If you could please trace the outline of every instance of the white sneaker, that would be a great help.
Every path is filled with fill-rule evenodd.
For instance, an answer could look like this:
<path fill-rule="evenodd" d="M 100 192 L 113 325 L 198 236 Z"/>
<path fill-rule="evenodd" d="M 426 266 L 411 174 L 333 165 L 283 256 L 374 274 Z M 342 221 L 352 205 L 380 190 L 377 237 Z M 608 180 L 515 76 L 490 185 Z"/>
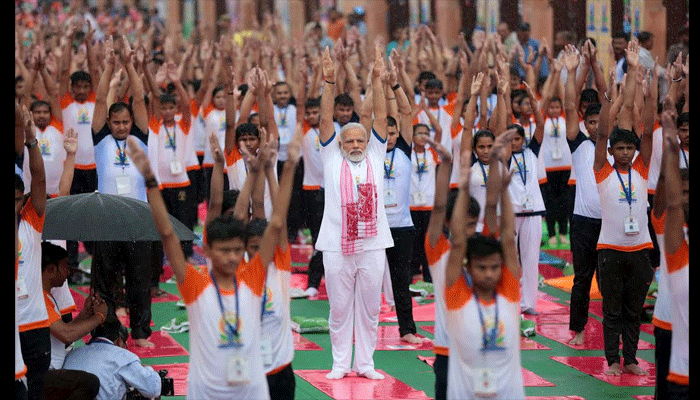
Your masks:
<path fill-rule="evenodd" d="M 364 373 L 358 374 L 364 376 L 369 379 L 376 380 L 380 380 L 384 379 L 384 376 L 373 369 L 369 370 Z"/>
<path fill-rule="evenodd" d="M 341 379 L 347 374 L 339 370 L 332 370 L 331 372 L 326 375 L 326 379 L 332 380 L 336 380 Z"/>
<path fill-rule="evenodd" d="M 313 287 L 308 287 L 304 293 L 308 298 L 315 297 L 318 293 L 318 289 L 317 289 Z"/>

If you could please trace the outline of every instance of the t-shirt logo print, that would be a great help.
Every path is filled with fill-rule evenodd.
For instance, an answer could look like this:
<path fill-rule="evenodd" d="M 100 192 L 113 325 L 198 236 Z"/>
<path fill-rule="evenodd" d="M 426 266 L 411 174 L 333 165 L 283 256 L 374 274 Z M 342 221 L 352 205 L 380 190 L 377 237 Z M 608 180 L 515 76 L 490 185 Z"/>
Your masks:
<path fill-rule="evenodd" d="M 490 318 L 485 321 L 485 333 L 484 334 L 482 351 L 498 351 L 506 349 L 505 336 L 505 326 L 503 322 L 499 320 L 498 327 L 494 327 L 494 318 Z"/>
<path fill-rule="evenodd" d="M 220 318 L 218 326 L 220 335 L 219 336 L 219 341 L 218 348 L 239 347 L 242 345 L 240 335 L 241 327 L 235 312 L 231 311 L 225 311 L 225 317 Z M 237 327 L 238 334 L 234 334 L 230 327 Z"/>
<path fill-rule="evenodd" d="M 273 313 L 274 303 L 273 293 L 271 288 L 267 286 L 265 297 L 266 297 L 266 301 L 263 305 L 263 315 L 269 315 Z"/>
<path fill-rule="evenodd" d="M 627 202 L 627 198 L 625 192 L 625 190 L 626 184 L 624 188 L 621 183 L 619 190 L 619 196 L 620 196 L 618 200 L 620 202 Z M 633 183 L 632 183 L 630 187 L 630 197 L 632 202 L 635 203 L 637 200 L 635 194 L 635 189 L 636 189 Z"/>
<path fill-rule="evenodd" d="M 42 156 L 50 156 L 51 154 L 51 145 L 50 141 L 44 138 L 40 139 L 38 139 L 39 148 L 40 148 Z"/>
<path fill-rule="evenodd" d="M 89 124 L 91 123 L 88 111 L 86 108 L 79 108 L 78 110 L 78 114 L 77 123 L 80 124 Z"/>

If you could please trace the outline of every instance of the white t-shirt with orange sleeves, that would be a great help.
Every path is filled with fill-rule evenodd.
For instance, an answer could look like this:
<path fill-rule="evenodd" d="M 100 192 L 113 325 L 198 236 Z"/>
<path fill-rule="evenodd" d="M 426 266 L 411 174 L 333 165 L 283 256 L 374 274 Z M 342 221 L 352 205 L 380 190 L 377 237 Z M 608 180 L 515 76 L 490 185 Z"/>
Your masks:
<path fill-rule="evenodd" d="M 290 298 L 289 293 L 291 274 L 291 256 L 290 247 L 288 244 L 284 251 L 278 246 L 275 250 L 273 265 L 268 270 L 265 283 L 265 300 L 262 313 L 262 340 L 269 342 L 271 351 L 269 357 L 263 356 L 263 367 L 266 374 L 271 375 L 280 371 L 293 361 L 294 353 L 294 341 L 290 321 Z"/>
<path fill-rule="evenodd" d="M 156 178 L 162 188 L 176 188 L 188 186 L 190 182 L 187 172 L 187 166 L 190 161 L 193 150 L 193 138 L 190 134 L 190 127 L 183 118 L 168 127 L 164 122 L 151 117 L 149 123 L 148 158 L 155 171 Z"/>
<path fill-rule="evenodd" d="M 19 260 L 17 257 L 15 260 L 15 286 L 14 307 L 14 318 L 15 324 L 14 333 L 15 339 L 14 337 L 15 345 L 14 343 L 15 363 L 15 379 L 22 379 L 26 374 L 27 369 L 25 364 L 23 360 L 21 349 L 21 345 L 19 333 L 19 329 L 17 307 L 17 295 L 18 285 L 17 287 L 18 279 L 18 264 Z"/>
<path fill-rule="evenodd" d="M 673 328 L 669 369 L 668 381 L 681 385 L 689 386 L 689 288 L 690 284 L 689 269 L 689 249 L 688 242 L 684 241 L 674 254 L 665 251 L 666 265 L 668 271 L 669 283 L 671 291 L 672 311 L 671 323 Z"/>
<path fill-rule="evenodd" d="M 323 187 L 323 164 L 320 152 L 321 147 L 320 143 L 318 127 L 312 127 L 304 120 L 303 127 L 304 137 L 302 143 L 302 151 L 304 170 L 303 181 L 302 186 L 304 190 L 318 190 Z"/>
<path fill-rule="evenodd" d="M 478 160 L 471 166 L 469 183 L 470 187 L 469 194 L 476 199 L 480 207 L 479 216 L 477 222 L 477 231 L 479 232 L 483 229 L 486 201 L 486 185 L 490 168 L 490 164 L 483 164 Z M 497 215 L 500 215 L 500 199 L 497 206 Z M 519 178 L 516 171 L 512 179 Z"/>
<path fill-rule="evenodd" d="M 438 155 L 433 148 L 428 145 L 424 146 L 423 152 L 417 152 L 415 142 L 411 154 L 410 200 L 410 210 L 415 211 L 423 211 L 432 210 L 434 203 L 436 172 L 437 167 L 440 163 Z"/>
<path fill-rule="evenodd" d="M 197 156 L 204 156 L 206 148 L 209 144 L 208 139 L 206 136 L 206 127 L 202 109 L 195 99 L 191 99 L 190 112 L 191 112 L 192 124 L 191 131 L 193 138 L 193 146 Z"/>
<path fill-rule="evenodd" d="M 66 152 L 63 146 L 63 125 L 55 116 L 51 116 L 51 120 L 48 126 L 43 130 L 35 127 L 38 149 L 39 147 L 44 163 L 44 167 L 46 183 L 46 191 L 47 195 L 54 197 L 58 194 L 60 181 L 66 157 Z M 23 171 L 25 186 L 25 194 L 30 192 L 31 186 L 31 175 L 29 165 L 28 149 L 24 148 L 24 158 Z"/>
<path fill-rule="evenodd" d="M 226 168 L 225 172 L 227 176 L 229 184 L 229 189 L 241 190 L 243 187 L 248 174 L 247 166 L 242 156 L 236 146 L 230 153 L 225 155 L 226 159 Z M 265 217 L 269 220 L 272 213 L 272 205 L 273 205 L 268 182 L 266 179 L 264 197 Z M 278 180 L 276 164 L 277 162 L 276 158 L 272 161 L 274 177 Z"/>
<path fill-rule="evenodd" d="M 496 385 L 496 398 L 505 399 L 525 399 L 521 368 L 520 345 L 520 291 L 519 280 L 503 265 L 502 274 L 496 289 L 495 299 L 489 303 L 477 299 L 473 290 L 468 284 L 463 274 L 452 286 L 444 289 L 446 304 L 446 325 L 450 343 L 450 354 L 448 370 L 447 399 L 475 398 L 475 379 L 480 379 L 479 369 L 490 369 L 492 376 L 491 383 Z M 498 329 L 492 349 L 484 350 L 484 331 L 489 333 L 494 329 Z M 483 317 L 483 324 L 480 316 L 480 310 Z"/>
<path fill-rule="evenodd" d="M 668 330 L 672 330 L 671 315 L 671 310 L 672 306 L 671 301 L 671 289 L 669 283 L 668 270 L 666 266 L 666 257 L 660 257 L 660 261 L 658 281 L 658 288 L 652 320 L 653 325 L 662 329 Z M 651 220 L 652 226 L 656 235 L 659 250 L 660 254 L 665 255 L 665 246 L 664 237 L 666 212 L 664 212 L 660 218 L 656 218 L 652 209 L 651 216 Z"/>
<path fill-rule="evenodd" d="M 567 170 L 571 170 L 572 164 L 571 152 L 567 142 L 566 133 L 566 123 L 564 113 L 555 118 L 549 117 L 545 118 L 543 138 L 540 151 L 538 156 L 540 160 L 544 165 L 546 172 Z"/>
<path fill-rule="evenodd" d="M 428 110 L 436 119 L 442 129 L 441 140 L 441 144 L 447 149 L 452 149 L 452 137 L 450 128 L 452 120 L 452 114 L 446 106 L 440 106 L 436 108 L 428 108 Z M 421 123 L 427 125 L 429 129 L 431 139 L 434 139 L 435 135 L 435 131 L 432 125 L 431 125 L 429 117 L 425 113 L 427 111 L 420 111 L 413 121 L 413 124 Z M 450 108 L 454 111 L 454 105 Z"/>
<path fill-rule="evenodd" d="M 509 171 L 513 172 L 508 188 L 515 213 L 526 212 L 540 212 L 545 211 L 544 203 L 539 185 L 546 182 L 546 174 L 544 167 L 531 147 L 536 146 L 533 144 L 526 146 L 520 153 L 513 152 L 510 161 Z"/>
<path fill-rule="evenodd" d="M 279 138 L 279 144 L 278 159 L 281 161 L 287 161 L 287 149 L 292 138 L 296 127 L 296 115 L 297 111 L 296 106 L 292 104 L 288 104 L 285 108 L 281 108 L 276 105 L 273 105 L 273 115 L 278 128 Z"/>
<path fill-rule="evenodd" d="M 69 128 L 73 128 L 78 133 L 78 148 L 76 153 L 75 168 L 84 170 L 96 168 L 95 161 L 95 153 L 93 147 L 93 136 L 91 128 L 95 104 L 95 93 L 92 91 L 85 102 L 81 103 L 72 98 L 71 93 L 66 93 L 60 100 L 60 104 L 62 109 L 63 125 L 67 133 Z"/>
<path fill-rule="evenodd" d="M 217 109 L 211 103 L 207 108 L 202 110 L 202 114 L 205 126 L 205 132 L 204 136 L 205 140 L 204 155 L 202 163 L 203 167 L 213 167 L 214 162 L 209 143 L 209 139 L 208 139 L 212 132 L 215 132 L 219 140 L 220 147 L 223 151 L 225 147 L 226 119 L 226 109 Z"/>
<path fill-rule="evenodd" d="M 50 369 L 62 369 L 66 354 L 66 348 L 65 344 L 53 335 L 50 335 L 51 349 L 51 358 Z M 54 300 L 49 292 L 43 291 L 43 296 L 49 319 L 49 324 L 52 324 L 57 321 L 61 320 L 61 318 L 57 304 Z"/>
<path fill-rule="evenodd" d="M 74 311 L 78 311 L 73 297 L 70 291 L 67 279 L 62 286 L 58 287 L 51 288 L 50 292 L 53 297 L 56 301 L 59 309 L 60 315 L 64 315 L 70 313 Z"/>
<path fill-rule="evenodd" d="M 654 194 L 662 166 L 661 163 L 661 158 L 663 150 L 663 135 L 661 127 L 657 121 L 655 124 L 652 136 L 652 151 L 649 166 L 648 193 Z M 683 161 L 681 157 L 681 162 Z"/>
<path fill-rule="evenodd" d="M 43 230 L 45 215 L 39 216 L 34 208 L 30 197 L 22 209 L 18 228 L 19 246 L 19 257 L 17 297 L 17 312 L 19 328 L 19 332 L 24 332 L 30 330 L 49 326 L 48 315 L 42 293 L 41 264 L 41 237 Z"/>
<path fill-rule="evenodd" d="M 266 270 L 261 263 L 260 256 L 256 255 L 249 263 L 241 262 L 236 270 L 237 291 L 219 290 L 218 294 L 209 272 L 196 270 L 192 265 L 188 265 L 186 275 L 182 284 L 178 285 L 178 289 L 185 303 L 190 324 L 190 357 L 187 393 L 187 399 L 269 399 L 269 391 L 260 353 L 262 297 L 266 274 Z M 248 361 L 249 383 L 244 385 L 227 385 L 227 366 L 232 357 L 238 357 Z M 228 324 L 237 329 L 238 335 L 229 334 Z M 224 308 L 223 313 L 219 301 L 219 295 Z"/>
<path fill-rule="evenodd" d="M 441 234 L 435 246 L 431 247 L 428 235 L 425 237 L 424 246 L 429 268 L 435 289 L 445 287 L 445 273 L 447 262 L 451 247 L 449 241 L 445 235 Z M 435 354 L 449 356 L 450 351 L 449 340 L 445 323 L 445 316 L 446 310 L 445 299 L 443 290 L 434 290 L 435 302 L 435 327 L 433 343 L 433 350 Z"/>
<path fill-rule="evenodd" d="M 453 161 L 452 164 L 452 168 L 450 178 L 450 188 L 457 188 L 458 186 L 461 161 L 461 144 L 463 133 L 463 127 L 462 120 L 460 117 L 460 122 L 450 131 L 451 137 L 451 149 Z M 473 129 L 472 135 L 478 130 L 474 127 Z"/>
<path fill-rule="evenodd" d="M 126 140 L 117 140 L 111 133 L 106 123 L 103 128 L 95 135 L 95 152 L 97 163 L 98 189 L 100 193 L 121 195 L 143 201 L 147 201 L 145 182 L 141 174 L 131 160 L 126 149 Z M 147 153 L 149 136 L 147 132 L 143 132 L 133 123 L 129 135 L 135 138 L 143 151 Z"/>
<path fill-rule="evenodd" d="M 596 180 L 601 203 L 601 213 L 602 219 L 601 230 L 596 249 L 610 249 L 629 252 L 653 248 L 649 232 L 647 210 L 647 189 L 648 167 L 643 164 L 641 157 L 637 157 L 631 164 L 630 169 L 631 176 L 625 171 L 619 171 L 619 177 L 612 165 L 606 161 L 603 167 L 595 173 Z M 626 235 L 625 230 L 624 220 L 630 216 L 636 217 L 639 233 L 634 235 Z M 625 189 L 631 192 L 631 206 L 626 197 Z M 629 187 L 631 178 L 631 188 Z"/>

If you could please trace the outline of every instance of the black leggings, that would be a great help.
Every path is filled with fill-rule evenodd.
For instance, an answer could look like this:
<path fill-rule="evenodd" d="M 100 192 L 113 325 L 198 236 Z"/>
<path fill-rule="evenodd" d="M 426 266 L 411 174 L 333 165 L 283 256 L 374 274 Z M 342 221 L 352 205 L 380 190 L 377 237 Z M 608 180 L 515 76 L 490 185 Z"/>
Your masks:
<path fill-rule="evenodd" d="M 570 216 L 569 208 L 570 202 L 570 193 L 571 188 L 568 184 L 571 170 L 562 170 L 560 171 L 549 171 L 546 173 L 547 177 L 547 181 L 542 188 L 542 193 L 545 206 L 547 211 L 545 217 L 549 237 L 554 237 L 556 233 L 555 227 L 558 223 L 559 230 L 559 234 L 566 235 L 568 231 L 568 224 Z"/>
<path fill-rule="evenodd" d="M 412 250 L 415 233 L 415 229 L 411 226 L 410 229 L 395 228 L 391 228 L 391 233 L 394 242 L 394 246 L 386 249 L 386 254 L 390 275 L 395 304 L 400 336 L 416 333 L 416 328 L 412 312 L 412 299 L 409 287 L 412 280 L 411 268 Z"/>
<path fill-rule="evenodd" d="M 293 400 L 295 395 L 295 378 L 291 362 L 288 366 L 276 373 L 271 375 L 267 375 L 267 377 L 270 399 L 279 400 Z"/>

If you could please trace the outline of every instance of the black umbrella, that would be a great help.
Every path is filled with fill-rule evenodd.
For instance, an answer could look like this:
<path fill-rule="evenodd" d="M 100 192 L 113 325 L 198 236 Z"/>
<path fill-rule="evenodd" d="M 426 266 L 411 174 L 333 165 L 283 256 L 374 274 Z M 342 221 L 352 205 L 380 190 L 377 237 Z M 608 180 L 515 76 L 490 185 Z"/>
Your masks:
<path fill-rule="evenodd" d="M 160 241 L 161 239 L 154 224 L 149 204 L 143 201 L 123 196 L 94 192 L 60 197 L 47 200 L 42 240 L 107 241 Z M 195 233 L 170 214 L 170 219 L 176 234 L 181 241 L 195 240 Z"/>

